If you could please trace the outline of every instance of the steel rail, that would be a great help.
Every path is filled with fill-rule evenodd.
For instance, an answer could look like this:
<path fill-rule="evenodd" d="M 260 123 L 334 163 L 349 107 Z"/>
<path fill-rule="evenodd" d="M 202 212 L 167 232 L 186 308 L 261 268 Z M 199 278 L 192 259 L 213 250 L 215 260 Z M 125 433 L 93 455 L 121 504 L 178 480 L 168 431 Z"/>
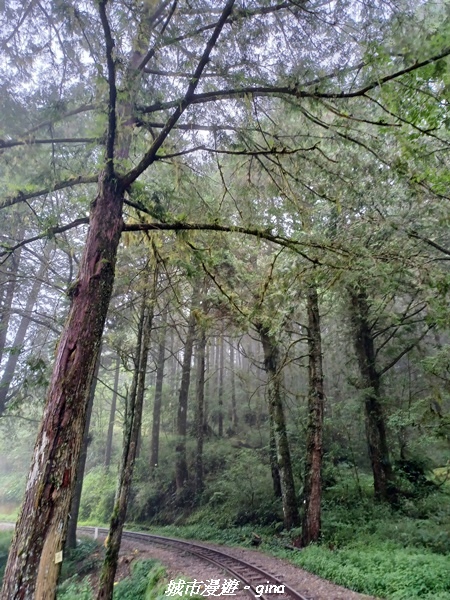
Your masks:
<path fill-rule="evenodd" d="M 240 580 L 244 585 L 244 592 L 259 600 L 314 600 L 312 597 L 307 597 L 262 568 L 232 555 L 227 552 L 211 548 L 200 543 L 145 533 L 129 531 L 124 531 L 122 538 L 128 540 L 137 540 L 142 542 L 153 543 L 171 547 L 188 553 L 214 565 Z M 108 535 L 108 528 L 81 527 L 77 529 L 81 532 L 95 533 L 96 528 L 99 533 Z M 283 586 L 284 592 L 275 592 L 265 591 L 266 586 L 270 589 L 270 585 L 279 587 Z M 256 586 L 264 586 L 263 593 L 257 593 Z"/>

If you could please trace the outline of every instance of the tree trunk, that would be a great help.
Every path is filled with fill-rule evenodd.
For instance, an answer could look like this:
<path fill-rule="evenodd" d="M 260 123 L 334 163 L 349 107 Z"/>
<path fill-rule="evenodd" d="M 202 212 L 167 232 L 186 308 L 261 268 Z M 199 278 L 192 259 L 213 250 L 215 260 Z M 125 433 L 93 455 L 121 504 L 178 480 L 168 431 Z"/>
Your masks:
<path fill-rule="evenodd" d="M 113 439 L 115 416 L 117 404 L 118 388 L 119 384 L 120 370 L 120 358 L 117 354 L 116 361 L 114 383 L 109 419 L 106 443 L 104 465 L 107 471 L 111 464 L 112 453 Z"/>
<path fill-rule="evenodd" d="M 381 378 L 376 368 L 376 356 L 373 337 L 369 320 L 369 306 L 367 296 L 364 290 L 356 291 L 350 290 L 352 317 L 355 331 L 354 342 L 359 367 L 361 374 L 364 391 L 365 424 L 369 455 L 373 472 L 375 497 L 381 500 L 392 500 L 395 495 L 395 487 L 387 442 L 385 421 L 380 394 L 381 386 Z"/>
<path fill-rule="evenodd" d="M 25 315 L 21 319 L 13 342 L 12 349 L 9 354 L 0 383 L 0 415 L 5 411 L 7 403 L 10 386 L 13 380 L 17 365 L 25 339 L 31 320 L 29 316 L 32 312 L 40 292 L 42 285 L 42 281 L 47 271 L 47 256 L 44 257 L 27 299 L 25 310 Z"/>
<path fill-rule="evenodd" d="M 137 447 L 141 425 L 146 373 L 153 315 L 153 296 L 150 302 L 145 292 L 142 301 L 136 350 L 136 365 L 129 395 L 126 406 L 123 448 L 118 486 L 107 539 L 105 557 L 101 573 L 97 600 L 111 600 L 113 596 L 114 582 L 123 528 L 125 521 L 136 456 Z"/>
<path fill-rule="evenodd" d="M 91 385 L 89 396 L 89 400 L 86 412 L 86 419 L 81 450 L 77 467 L 75 488 L 71 503 L 67 537 L 66 544 L 67 549 L 76 549 L 76 534 L 83 484 L 89 441 L 89 432 L 98 374 L 100 365 L 101 351 L 100 348 L 98 355 L 94 376 Z"/>
<path fill-rule="evenodd" d="M 273 418 L 274 434 L 281 487 L 281 494 L 285 529 L 290 529 L 299 525 L 299 518 L 289 446 L 285 421 L 282 397 L 282 376 L 279 365 L 279 353 L 277 343 L 265 327 L 259 325 L 258 329 L 263 347 L 265 369 L 268 376 L 268 388 L 269 412 Z"/>
<path fill-rule="evenodd" d="M 272 480 L 273 489 L 275 497 L 280 498 L 282 497 L 280 474 L 278 464 L 274 429 L 274 425 L 272 413 L 269 406 L 269 445 L 270 461 Z"/>
<path fill-rule="evenodd" d="M 307 291 L 308 335 L 309 362 L 308 367 L 309 379 L 307 445 L 305 467 L 305 480 L 303 496 L 304 502 L 304 512 L 302 526 L 302 545 L 306 546 L 313 542 L 318 541 L 321 530 L 321 502 L 322 480 L 321 476 L 323 449 L 322 445 L 324 410 L 324 394 L 322 360 L 320 318 L 317 289 L 313 284 Z"/>
<path fill-rule="evenodd" d="M 231 399 L 232 425 L 233 433 L 236 434 L 238 426 L 238 420 L 236 400 L 235 372 L 235 352 L 232 340 L 229 345 L 230 347 L 230 366 L 231 388 Z"/>
<path fill-rule="evenodd" d="M 160 335 L 160 341 L 158 349 L 155 390 L 152 427 L 151 442 L 150 470 L 154 470 L 159 465 L 159 445 L 162 395 L 164 376 L 166 341 L 167 312 L 165 310 L 162 316 L 162 327 Z"/>
<path fill-rule="evenodd" d="M 77 282 L 71 289 L 72 303 L 66 324 L 60 340 L 42 421 L 35 448 L 23 503 L 11 546 L 0 597 L 10 600 L 31 600 L 35 598 L 50 600 L 54 599 L 60 567 L 57 555 L 64 548 L 70 504 L 83 435 L 88 397 L 112 290 L 117 250 L 123 225 L 122 215 L 123 193 L 115 182 L 102 175 L 99 180 L 98 194 L 91 207 L 90 224 Z"/>
<path fill-rule="evenodd" d="M 1 312 L 0 315 L 0 363 L 1 363 L 6 344 L 8 327 L 11 314 L 12 305 L 17 285 L 17 278 L 20 261 L 21 252 L 22 248 L 19 248 L 16 252 L 12 254 L 10 261 L 7 265 L 8 267 L 5 274 L 7 280 L 2 283 Z M 24 236 L 24 231 L 22 228 L 18 239 L 22 240 Z"/>
<path fill-rule="evenodd" d="M 198 497 L 203 491 L 204 486 L 203 479 L 203 446 L 205 429 L 204 424 L 204 408 L 205 386 L 205 364 L 206 346 L 207 342 L 206 335 L 204 328 L 202 326 L 197 349 L 197 369 L 196 402 L 196 433 L 197 441 L 195 467 L 195 490 Z"/>
<path fill-rule="evenodd" d="M 182 369 L 181 385 L 180 386 L 177 417 L 177 434 L 178 438 L 176 448 L 176 485 L 177 493 L 180 493 L 184 488 L 188 479 L 188 472 L 186 452 L 187 420 L 187 413 L 191 371 L 191 366 L 196 324 L 195 310 L 198 302 L 198 286 L 193 288 L 193 293 L 185 345 Z"/>
<path fill-rule="evenodd" d="M 223 406 L 224 384 L 224 341 L 223 334 L 221 334 L 220 339 L 217 350 L 219 355 L 219 365 L 218 388 L 218 433 L 219 437 L 223 437 Z"/>

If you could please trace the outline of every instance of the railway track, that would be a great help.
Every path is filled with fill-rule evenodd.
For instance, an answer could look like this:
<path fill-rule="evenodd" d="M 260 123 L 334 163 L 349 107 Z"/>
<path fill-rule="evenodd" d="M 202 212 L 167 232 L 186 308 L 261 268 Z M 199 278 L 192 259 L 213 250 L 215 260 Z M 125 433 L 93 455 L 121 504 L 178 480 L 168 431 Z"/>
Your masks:
<path fill-rule="evenodd" d="M 210 548 L 200 543 L 170 538 L 152 534 L 124 531 L 122 538 L 146 543 L 163 545 L 178 551 L 187 552 L 201 560 L 216 566 L 241 582 L 239 590 L 243 589 L 248 596 L 261 600 L 314 600 L 311 596 L 307 597 L 291 587 L 280 579 L 259 566 L 233 556 L 225 551 Z M 93 534 L 96 528 L 100 534 L 108 535 L 107 528 L 80 527 L 78 531 Z"/>

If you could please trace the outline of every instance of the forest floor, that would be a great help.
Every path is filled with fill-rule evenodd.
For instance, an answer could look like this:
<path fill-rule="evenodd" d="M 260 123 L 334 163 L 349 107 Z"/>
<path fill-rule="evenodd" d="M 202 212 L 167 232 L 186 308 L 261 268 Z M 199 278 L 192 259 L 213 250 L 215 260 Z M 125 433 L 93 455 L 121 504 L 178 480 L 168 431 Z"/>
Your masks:
<path fill-rule="evenodd" d="M 212 579 L 218 579 L 222 581 L 229 576 L 215 566 L 208 564 L 185 552 L 166 548 L 150 543 L 122 540 L 121 549 L 116 577 L 116 581 L 121 581 L 131 575 L 132 565 L 138 561 L 153 559 L 165 566 L 169 580 L 176 579 L 181 576 L 200 581 Z M 295 566 L 284 560 L 267 555 L 259 551 L 235 547 L 226 547 L 227 551 L 232 555 L 258 565 L 276 576 L 282 581 L 314 600 L 381 600 L 371 596 L 357 593 L 332 583 Z M 102 545 L 106 536 L 99 535 L 99 546 L 91 557 L 93 565 L 98 565 L 102 558 Z M 99 569 L 95 567 L 88 573 L 91 586 L 95 591 L 98 585 Z M 249 598 L 242 590 L 232 597 L 238 599 Z M 9 523 L 0 523 L 0 530 L 12 529 L 13 525 Z M 224 549 L 225 546 L 203 543 L 212 548 Z M 80 569 L 84 568 L 84 564 L 79 564 Z"/>

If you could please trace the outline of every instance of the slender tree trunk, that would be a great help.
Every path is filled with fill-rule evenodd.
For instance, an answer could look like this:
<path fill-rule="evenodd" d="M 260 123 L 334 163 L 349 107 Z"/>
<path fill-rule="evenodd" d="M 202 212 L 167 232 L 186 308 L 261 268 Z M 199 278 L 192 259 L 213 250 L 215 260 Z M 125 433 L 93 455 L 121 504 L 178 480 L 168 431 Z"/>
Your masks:
<path fill-rule="evenodd" d="M 164 375 L 166 342 L 166 334 L 167 312 L 165 311 L 162 317 L 162 327 L 160 335 L 160 341 L 158 349 L 157 365 L 155 391 L 153 411 L 153 416 L 151 440 L 151 446 L 150 469 L 153 470 L 159 465 L 159 448 L 160 426 L 161 417 L 162 395 Z"/>
<path fill-rule="evenodd" d="M 238 419 L 236 399 L 235 373 L 235 352 L 232 340 L 229 345 L 230 347 L 230 366 L 231 388 L 231 398 L 232 420 L 232 428 L 234 433 L 236 433 L 238 428 Z"/>
<path fill-rule="evenodd" d="M 369 455 L 373 472 L 375 497 L 382 500 L 393 500 L 395 495 L 395 488 L 387 441 L 385 420 L 381 397 L 381 378 L 376 368 L 376 356 L 373 337 L 369 321 L 369 306 L 367 296 L 364 290 L 356 291 L 350 289 L 352 316 L 355 332 L 354 343 L 364 391 L 365 424 Z"/>
<path fill-rule="evenodd" d="M 7 334 L 11 313 L 14 296 L 17 286 L 17 278 L 20 261 L 21 251 L 20 247 L 11 257 L 5 275 L 6 281 L 3 282 L 2 287 L 2 294 L 0 318 L 0 363 L 1 363 L 6 344 Z M 24 232 L 22 228 L 20 239 L 23 239 Z"/>
<path fill-rule="evenodd" d="M 201 329 L 197 350 L 197 369 L 196 402 L 196 432 L 197 442 L 195 468 L 195 490 L 198 497 L 204 489 L 203 476 L 203 448 L 205 427 L 204 426 L 204 409 L 205 387 L 205 360 L 207 339 L 203 326 Z"/>
<path fill-rule="evenodd" d="M 60 340 L 42 421 L 35 448 L 23 503 L 11 546 L 0 597 L 10 600 L 54 599 L 60 567 L 56 554 L 64 548 L 74 480 L 82 442 L 89 391 L 95 369 L 96 360 L 112 290 L 117 250 L 123 225 L 122 214 L 123 194 L 113 181 L 101 175 L 98 194 L 91 207 L 90 224 L 77 281 L 71 291 L 72 303 L 65 328 Z"/>
<path fill-rule="evenodd" d="M 8 399 L 8 395 L 15 372 L 22 348 L 31 320 L 29 316 L 32 312 L 40 292 L 42 285 L 42 281 L 47 271 L 47 256 L 45 256 L 42 262 L 35 280 L 28 296 L 25 308 L 25 314 L 21 319 L 14 338 L 13 347 L 9 354 L 0 383 L 0 415 L 5 411 Z"/>
<path fill-rule="evenodd" d="M 82 492 L 84 475 L 86 463 L 89 440 L 89 432 L 94 401 L 101 356 L 101 348 L 98 355 L 95 372 L 91 385 L 89 396 L 89 400 L 86 412 L 86 419 L 81 450 L 77 467 L 75 488 L 71 503 L 70 514 L 66 544 L 67 549 L 76 549 L 76 533 Z"/>
<path fill-rule="evenodd" d="M 136 349 L 136 366 L 130 391 L 126 406 L 125 423 L 122 455 L 118 486 L 106 544 L 106 553 L 101 573 L 97 600 L 111 600 L 113 596 L 114 582 L 123 529 L 126 517 L 129 495 L 131 487 L 142 415 L 145 386 L 145 382 L 153 314 L 153 297 L 149 300 L 148 295 L 144 293 L 140 313 L 138 337 Z"/>
<path fill-rule="evenodd" d="M 323 449 L 322 445 L 324 410 L 324 394 L 322 360 L 320 318 L 317 289 L 313 284 L 307 291 L 308 335 L 309 365 L 308 363 L 309 380 L 307 445 L 305 467 L 305 480 L 303 496 L 304 502 L 304 512 L 302 526 L 302 546 L 318 541 L 321 530 L 321 502 L 322 480 L 321 476 Z"/>
<path fill-rule="evenodd" d="M 176 485 L 177 493 L 180 493 L 184 488 L 188 479 L 188 472 L 186 452 L 187 420 L 187 415 L 191 370 L 191 366 L 196 324 L 195 310 L 198 302 L 198 287 L 194 287 L 186 338 L 183 361 L 181 382 L 179 394 L 177 421 L 177 433 L 178 439 L 176 447 Z"/>
<path fill-rule="evenodd" d="M 269 443 L 270 461 L 272 480 L 273 489 L 275 497 L 280 498 L 282 497 L 280 474 L 278 465 L 276 445 L 274 429 L 274 424 L 272 412 L 270 404 L 269 409 Z"/>
<path fill-rule="evenodd" d="M 203 428 L 205 435 L 208 430 L 208 419 L 209 405 L 210 383 L 210 342 L 207 338 L 205 350 L 205 374 L 204 391 L 203 414 Z"/>
<path fill-rule="evenodd" d="M 265 327 L 259 325 L 258 329 L 264 351 L 264 363 L 268 378 L 268 388 L 269 412 L 272 416 L 273 420 L 275 442 L 281 487 L 281 494 L 284 519 L 284 524 L 287 530 L 297 526 L 300 522 L 297 504 L 293 474 L 285 420 L 282 397 L 282 377 L 279 364 L 279 350 L 276 342 Z"/>
<path fill-rule="evenodd" d="M 218 393 L 218 433 L 219 437 L 223 437 L 223 406 L 224 384 L 224 341 L 223 334 L 221 334 L 220 339 L 217 350 L 219 355 Z"/>
<path fill-rule="evenodd" d="M 105 457 L 104 464 L 107 471 L 111 464 L 113 440 L 114 427 L 117 402 L 118 391 L 120 372 L 120 358 L 117 354 L 116 361 L 114 383 L 110 411 L 106 443 L 105 452 Z"/>

